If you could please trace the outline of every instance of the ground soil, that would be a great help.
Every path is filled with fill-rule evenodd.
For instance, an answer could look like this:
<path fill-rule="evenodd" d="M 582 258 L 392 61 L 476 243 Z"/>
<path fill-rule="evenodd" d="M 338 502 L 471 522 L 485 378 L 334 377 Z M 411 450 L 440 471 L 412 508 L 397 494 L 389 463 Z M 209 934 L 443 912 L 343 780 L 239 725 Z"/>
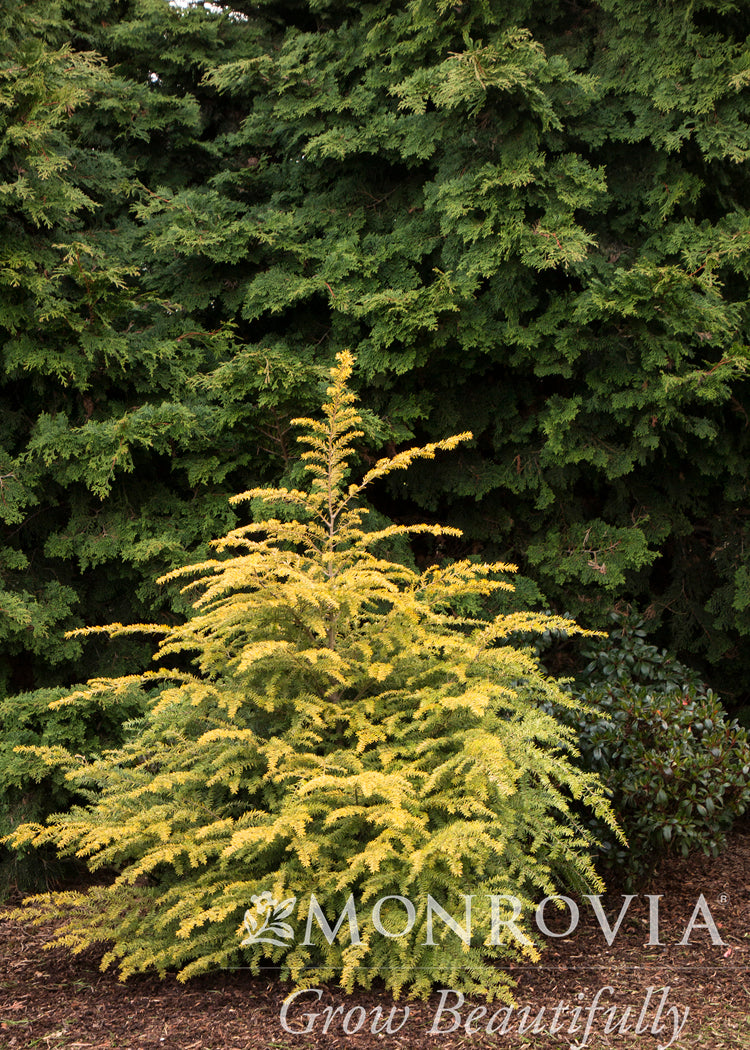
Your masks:
<path fill-rule="evenodd" d="M 701 856 L 660 863 L 640 889 L 610 947 L 587 903 L 582 901 L 580 926 L 569 936 L 549 941 L 539 964 L 514 967 L 516 1009 L 495 1016 L 491 1035 L 485 1028 L 500 1004 L 488 1006 L 473 996 L 459 1008 L 455 995 L 444 993 L 442 1015 L 440 990 L 427 1002 L 396 1004 L 391 1033 L 370 1030 L 382 1026 L 394 1003 L 382 989 L 345 996 L 333 986 L 298 1000 L 288 1015 L 287 1026 L 297 1030 L 308 1024 L 304 1013 L 318 1015 L 309 1033 L 293 1034 L 283 1028 L 279 1012 L 290 989 L 271 978 L 256 979 L 242 969 L 184 983 L 144 975 L 121 984 L 113 973 L 100 973 L 95 951 L 74 958 L 62 949 L 43 949 L 50 932 L 0 916 L 0 1049 L 11 1050 L 30 1048 L 108 1050 L 113 1047 L 176 1050 L 284 1050 L 306 1046 L 336 1050 L 369 1050 L 373 1047 L 453 1050 L 491 1047 L 552 1048 L 666 1047 L 747 1050 L 750 1046 L 750 822 L 746 821 L 733 834 L 724 853 L 715 860 Z M 687 945 L 678 945 L 702 893 L 723 944 L 715 944 L 699 913 Z M 660 895 L 660 936 L 663 946 L 649 945 L 649 894 Z M 623 902 L 619 891 L 602 899 L 606 914 L 613 922 Z M 411 1009 L 404 1022 L 404 1005 Z"/>

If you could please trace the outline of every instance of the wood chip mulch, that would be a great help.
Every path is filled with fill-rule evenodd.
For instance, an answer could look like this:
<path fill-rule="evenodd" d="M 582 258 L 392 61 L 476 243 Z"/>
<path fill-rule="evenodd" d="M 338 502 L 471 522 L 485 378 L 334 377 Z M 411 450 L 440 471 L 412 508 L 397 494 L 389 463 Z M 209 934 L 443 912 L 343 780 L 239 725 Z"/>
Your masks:
<path fill-rule="evenodd" d="M 288 1050 L 300 1047 L 365 1050 L 375 1047 L 416 1050 L 502 1047 L 539 1050 L 626 1047 L 685 1050 L 750 1050 L 750 820 L 734 831 L 724 853 L 717 860 L 700 856 L 660 863 L 634 899 L 612 944 L 608 945 L 588 902 L 581 902 L 579 927 L 569 936 L 548 941 L 540 963 L 510 968 L 517 982 L 515 1009 L 469 997 L 460 1005 L 455 994 L 438 990 L 428 1002 L 396 1003 L 382 990 L 345 995 L 332 986 L 298 998 L 289 1010 L 286 1031 L 279 1015 L 290 988 L 269 977 L 256 979 L 243 969 L 181 983 L 144 975 L 121 983 L 113 972 L 100 973 L 95 951 L 74 958 L 63 949 L 44 950 L 46 930 L 0 918 L 0 1049 L 15 1050 L 38 1047 L 50 1050 L 109 1050 L 113 1047 L 170 1050 Z M 678 945 L 702 894 L 723 944 L 713 944 L 705 913 L 697 915 L 688 944 Z M 659 895 L 660 946 L 649 945 L 649 894 Z M 622 906 L 622 894 L 613 891 L 602 900 L 611 923 Z"/>

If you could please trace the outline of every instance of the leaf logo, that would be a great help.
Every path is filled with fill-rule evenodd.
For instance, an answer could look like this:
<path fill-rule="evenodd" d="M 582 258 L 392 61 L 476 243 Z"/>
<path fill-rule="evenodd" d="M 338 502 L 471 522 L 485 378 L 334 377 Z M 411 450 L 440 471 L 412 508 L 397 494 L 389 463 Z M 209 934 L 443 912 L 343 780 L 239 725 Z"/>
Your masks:
<path fill-rule="evenodd" d="M 260 894 L 251 896 L 251 903 L 256 907 L 257 919 L 250 909 L 246 910 L 243 925 L 248 935 L 241 941 L 241 946 L 250 946 L 258 944 L 268 944 L 286 947 L 288 942 L 294 940 L 294 932 L 291 926 L 284 921 L 291 913 L 296 902 L 296 897 L 291 897 L 279 902 L 266 890 Z"/>

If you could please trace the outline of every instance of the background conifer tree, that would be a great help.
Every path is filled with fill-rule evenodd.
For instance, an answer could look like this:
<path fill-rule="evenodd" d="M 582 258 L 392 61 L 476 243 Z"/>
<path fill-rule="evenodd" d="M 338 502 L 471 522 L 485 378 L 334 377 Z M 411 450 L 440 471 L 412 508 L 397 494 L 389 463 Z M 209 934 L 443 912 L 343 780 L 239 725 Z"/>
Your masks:
<path fill-rule="evenodd" d="M 308 408 L 318 369 L 348 344 L 359 346 L 360 394 L 388 425 L 373 446 L 471 428 L 478 441 L 438 473 L 416 468 L 389 496 L 392 517 L 435 515 L 462 527 L 467 546 L 515 563 L 536 581 L 549 605 L 598 619 L 618 599 L 647 604 L 650 624 L 664 623 L 663 640 L 711 663 L 715 684 L 742 688 L 750 610 L 746 509 L 747 165 L 750 147 L 749 11 L 721 0 L 647 6 L 636 0 L 600 0 L 583 8 L 566 0 L 450 4 L 435 0 L 365 6 L 336 2 L 175 8 L 163 0 L 9 3 L 0 26 L 3 86 L 0 222 L 8 247 L 2 271 L 0 398 L 8 425 L 1 441 L 0 686 L 5 692 L 75 681 L 77 644 L 49 642 L 53 626 L 154 614 L 153 577 L 186 559 L 185 550 L 229 527 L 226 498 L 250 473 L 257 484 L 290 479 L 294 459 L 288 421 Z M 96 655 L 102 670 L 117 648 Z"/>
<path fill-rule="evenodd" d="M 463 434 L 376 462 L 358 483 L 349 479 L 360 420 L 348 383 L 353 359 L 345 352 L 333 373 L 322 420 L 301 419 L 307 488 L 250 489 L 233 499 L 278 512 L 233 530 L 215 543 L 217 558 L 169 574 L 197 577 L 186 586 L 197 595 L 192 616 L 178 626 L 151 629 L 165 634 L 154 656 L 163 666 L 138 676 L 95 681 L 60 704 L 96 699 L 108 705 L 141 690 L 157 688 L 145 718 L 135 723 L 124 745 L 88 763 L 55 747 L 35 751 L 38 758 L 68 770 L 68 778 L 92 800 L 47 823 L 21 827 L 12 838 L 16 846 L 53 844 L 60 852 L 86 858 L 91 869 L 115 869 L 115 880 L 84 893 L 65 892 L 33 898 L 23 914 L 62 920 L 56 940 L 77 950 L 100 940 L 113 942 L 104 962 L 118 961 L 123 975 L 147 968 L 178 968 L 182 978 L 241 959 L 242 917 L 248 911 L 246 932 L 257 929 L 270 901 L 284 902 L 276 944 L 246 948 L 253 969 L 266 954 L 282 963 L 282 974 L 301 984 L 333 979 L 348 988 L 381 977 L 391 989 L 426 993 L 434 981 L 502 994 L 508 979 L 491 963 L 520 951 L 511 938 L 491 947 L 488 894 L 513 894 L 528 903 L 563 886 L 600 885 L 587 856 L 589 842 L 575 811 L 581 803 L 613 823 L 597 777 L 576 771 L 569 759 L 571 732 L 541 710 L 542 702 L 575 703 L 542 673 L 532 652 L 512 644 L 517 634 L 573 625 L 560 619 L 516 612 L 489 623 L 456 610 L 508 584 L 503 578 L 513 566 L 462 561 L 421 572 L 383 556 L 383 548 L 407 532 L 454 533 L 435 525 L 368 529 L 365 492 L 373 482 L 471 438 Z M 415 930 L 402 938 L 381 937 L 364 917 L 360 942 L 288 939 L 284 929 L 302 928 L 312 893 L 332 924 L 353 894 L 359 910 L 369 911 L 379 898 L 400 894 L 414 901 Z M 425 905 L 429 894 L 455 915 L 465 894 L 474 895 L 473 944 L 467 948 L 449 931 L 427 944 Z M 148 628 L 112 625 L 112 635 Z M 382 922 L 404 924 L 384 909 Z"/>

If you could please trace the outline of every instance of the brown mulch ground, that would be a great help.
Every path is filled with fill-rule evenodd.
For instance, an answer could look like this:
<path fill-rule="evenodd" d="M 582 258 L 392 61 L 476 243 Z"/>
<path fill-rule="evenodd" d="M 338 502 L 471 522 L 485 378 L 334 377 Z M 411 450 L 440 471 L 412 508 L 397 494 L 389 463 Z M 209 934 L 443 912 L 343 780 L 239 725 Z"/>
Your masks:
<path fill-rule="evenodd" d="M 303 1046 L 356 1050 L 378 1047 L 454 1050 L 485 1047 L 554 1048 L 664 1047 L 739 1050 L 750 1048 L 750 821 L 733 833 L 725 852 L 716 860 L 700 857 L 661 864 L 635 899 L 612 946 L 608 946 L 587 902 L 582 903 L 580 924 L 573 935 L 551 942 L 538 965 L 515 966 L 517 1008 L 495 1016 L 493 1035 L 485 1031 L 498 1003 L 481 1012 L 482 1001 L 470 998 L 459 1008 L 454 994 L 442 996 L 446 1009 L 440 1014 L 440 992 L 428 1002 L 411 1003 L 404 1022 L 404 1002 L 396 1004 L 391 1033 L 379 1030 L 394 1004 L 383 991 L 344 995 L 326 987 L 319 1001 L 308 993 L 288 1015 L 289 1028 L 304 1028 L 303 1014 L 318 1014 L 310 1033 L 292 1035 L 281 1025 L 280 1010 L 289 988 L 240 970 L 185 983 L 142 976 L 121 984 L 112 973 L 100 973 L 95 952 L 73 958 L 62 949 L 44 950 L 45 931 L 0 917 L 0 1049 L 11 1050 L 40 1047 L 56 1050 L 159 1047 L 168 1050 L 288 1050 Z M 699 915 L 688 945 L 677 945 L 702 893 L 725 944 L 715 946 Z M 660 894 L 660 947 L 649 946 L 647 893 Z M 614 892 L 602 902 L 611 921 L 619 913 L 622 897 Z M 600 999 L 587 1034 L 587 1017 L 598 992 Z"/>

